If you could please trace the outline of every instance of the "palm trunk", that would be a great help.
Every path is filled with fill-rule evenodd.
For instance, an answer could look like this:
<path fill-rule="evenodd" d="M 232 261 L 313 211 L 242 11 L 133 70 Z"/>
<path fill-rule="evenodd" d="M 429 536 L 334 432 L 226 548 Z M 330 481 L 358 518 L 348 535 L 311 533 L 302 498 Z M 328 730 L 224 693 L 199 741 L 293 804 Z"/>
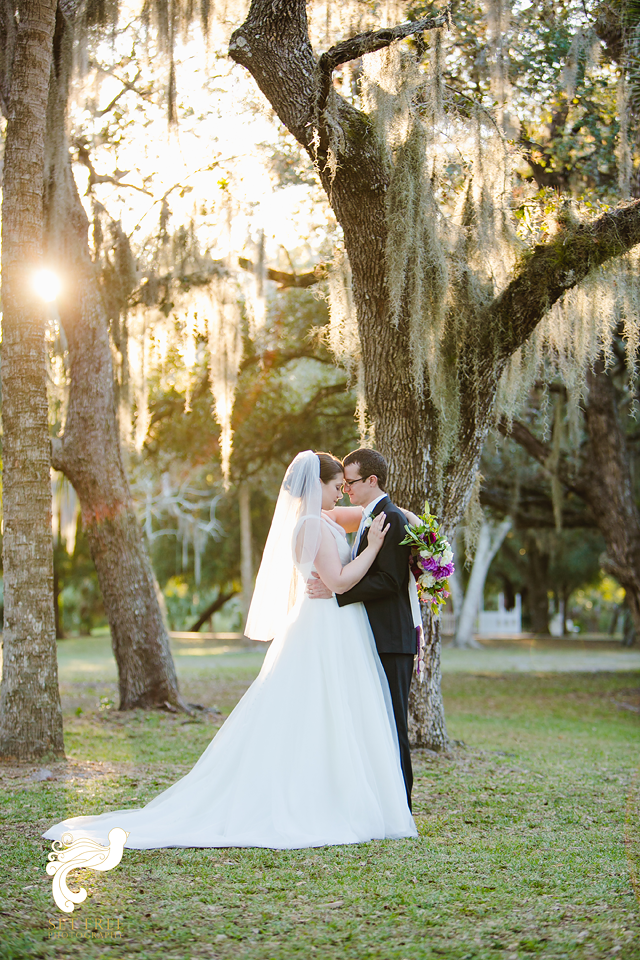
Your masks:
<path fill-rule="evenodd" d="M 136 515 L 122 458 L 114 386 L 114 376 L 107 318 L 88 244 L 88 222 L 73 179 L 66 133 L 66 116 L 71 55 L 72 29 L 66 22 L 61 25 L 57 67 L 49 101 L 47 140 L 47 197 L 48 243 L 65 272 L 64 294 L 59 303 L 61 322 L 68 341 L 70 387 L 67 419 L 62 437 L 53 442 L 53 465 L 67 476 L 76 491 L 111 631 L 112 644 L 118 668 L 121 710 L 170 706 L 187 709 L 180 696 L 166 628 L 156 594 L 154 578 Z"/>
<path fill-rule="evenodd" d="M 45 124 L 56 6 L 55 0 L 25 0 L 20 5 L 10 93 L 4 157 L 2 221 L 2 294 L 3 500 L 4 626 L 3 673 L 0 694 L 0 755 L 22 759 L 64 755 L 61 706 L 59 699 L 53 597 L 53 557 L 48 410 L 45 358 L 45 309 L 32 292 L 32 272 L 41 265 L 43 224 L 42 219 Z"/>

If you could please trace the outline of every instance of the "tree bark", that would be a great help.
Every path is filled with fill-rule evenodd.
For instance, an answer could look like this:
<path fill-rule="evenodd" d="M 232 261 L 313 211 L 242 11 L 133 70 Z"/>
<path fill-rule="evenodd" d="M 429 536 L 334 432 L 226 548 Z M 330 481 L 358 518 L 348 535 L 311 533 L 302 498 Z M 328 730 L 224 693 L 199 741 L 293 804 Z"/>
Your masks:
<path fill-rule="evenodd" d="M 47 241 L 51 256 L 57 258 L 64 285 L 58 307 L 69 350 L 69 402 L 64 434 L 53 441 L 53 464 L 71 481 L 80 501 L 83 527 L 86 531 L 105 606 L 119 678 L 120 709 L 175 707 L 188 710 L 180 695 L 167 632 L 156 594 L 154 577 L 136 515 L 121 452 L 108 321 L 88 243 L 88 222 L 73 179 L 66 129 L 73 32 L 70 20 L 59 13 L 55 68 L 48 105 L 46 214 L 47 218 Z"/>
<path fill-rule="evenodd" d="M 585 495 L 590 498 L 590 506 L 607 545 L 606 568 L 624 588 L 636 635 L 640 637 L 640 512 L 635 501 L 629 453 L 618 412 L 616 389 L 611 378 L 607 374 L 601 357 L 587 376 L 589 393 L 584 410 L 590 449 L 588 465 L 589 481 L 585 486 Z"/>
<path fill-rule="evenodd" d="M 436 751 L 445 751 L 449 744 L 441 688 L 441 650 L 440 621 L 433 618 L 429 612 L 424 609 L 423 614 L 424 638 L 419 667 L 414 673 L 410 690 L 409 703 L 409 739 L 412 747 L 425 748 Z"/>
<path fill-rule="evenodd" d="M 33 273 L 42 263 L 44 163 L 46 112 L 56 8 L 55 0 L 21 0 L 9 91 L 2 191 L 2 328 L 3 514 L 4 611 L 3 672 L 0 694 L 0 755 L 22 759 L 64 755 L 61 706 L 59 698 L 53 601 L 53 554 L 47 386 L 45 360 L 45 308 L 32 291 Z"/>
<path fill-rule="evenodd" d="M 548 571 L 549 563 L 549 555 L 543 551 L 539 547 L 534 534 L 530 534 L 525 539 L 527 555 L 526 573 L 527 599 L 531 620 L 531 628 L 534 633 L 547 635 L 550 633 L 549 626 L 549 602 L 548 597 L 549 575 Z"/>

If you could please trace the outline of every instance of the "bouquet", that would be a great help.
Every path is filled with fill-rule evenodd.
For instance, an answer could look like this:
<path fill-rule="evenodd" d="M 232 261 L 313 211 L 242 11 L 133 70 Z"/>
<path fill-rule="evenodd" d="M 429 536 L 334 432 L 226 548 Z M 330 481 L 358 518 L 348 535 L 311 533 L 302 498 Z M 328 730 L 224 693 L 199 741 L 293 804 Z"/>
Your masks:
<path fill-rule="evenodd" d="M 411 545 L 410 566 L 416 581 L 420 603 L 431 604 L 432 612 L 437 616 L 450 594 L 448 590 L 448 578 L 454 571 L 453 555 L 449 542 L 439 533 L 439 524 L 435 516 L 430 513 L 429 505 L 426 501 L 424 514 L 419 517 L 419 524 L 406 526 L 407 535 L 401 543 Z"/>

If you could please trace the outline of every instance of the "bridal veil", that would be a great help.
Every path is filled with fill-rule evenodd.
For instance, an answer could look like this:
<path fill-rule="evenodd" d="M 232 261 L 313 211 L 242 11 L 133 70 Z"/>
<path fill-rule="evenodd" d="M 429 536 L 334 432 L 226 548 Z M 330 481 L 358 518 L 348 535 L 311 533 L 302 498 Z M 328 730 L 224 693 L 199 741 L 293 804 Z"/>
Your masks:
<path fill-rule="evenodd" d="M 245 628 L 245 635 L 253 640 L 270 641 L 284 623 L 288 612 L 295 601 L 297 591 L 309 576 L 320 544 L 322 488 L 320 478 L 320 460 L 313 451 L 308 450 L 298 454 L 287 469 L 282 483 L 256 581 Z"/>

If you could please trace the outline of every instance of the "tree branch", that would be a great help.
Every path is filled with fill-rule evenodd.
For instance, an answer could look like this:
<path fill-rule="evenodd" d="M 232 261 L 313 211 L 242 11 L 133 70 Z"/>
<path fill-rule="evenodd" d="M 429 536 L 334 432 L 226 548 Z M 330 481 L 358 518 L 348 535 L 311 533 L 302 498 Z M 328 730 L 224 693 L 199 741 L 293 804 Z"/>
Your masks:
<path fill-rule="evenodd" d="M 133 189 L 142 193 L 153 198 L 153 194 L 147 190 L 134 184 L 125 182 L 120 178 L 130 171 L 122 172 L 120 177 L 105 174 L 101 175 L 96 172 L 90 157 L 86 144 L 81 137 L 74 142 L 78 152 L 78 161 L 88 169 L 89 173 L 89 180 L 87 190 L 87 194 L 89 194 L 94 184 L 105 183 L 110 183 L 121 187 Z"/>
<path fill-rule="evenodd" d="M 97 118 L 101 118 L 111 111 L 121 97 L 127 92 L 132 91 L 140 95 L 135 86 L 136 81 L 139 79 L 142 71 L 139 69 L 133 81 L 129 82 L 116 77 L 123 85 L 121 89 L 104 108 L 95 110 L 95 115 Z M 116 76 L 112 72 L 111 76 Z"/>
<path fill-rule="evenodd" d="M 568 223 L 549 243 L 537 245 L 532 253 L 523 260 L 519 273 L 489 306 L 480 319 L 485 338 L 490 338 L 492 344 L 497 331 L 500 337 L 500 354 L 503 363 L 528 339 L 544 316 L 566 291 L 581 282 L 591 271 L 612 259 L 625 253 L 640 242 L 640 201 L 635 201 L 608 212 L 591 223 Z M 487 345 L 484 341 L 479 348 L 482 354 Z"/>
<path fill-rule="evenodd" d="M 317 103 L 318 117 L 324 112 L 332 85 L 332 75 L 335 68 L 341 64 L 355 60 L 367 54 L 387 47 L 392 43 L 418 33 L 452 25 L 450 4 L 442 13 L 436 16 L 425 17 L 419 20 L 376 31 L 369 31 L 340 42 L 321 55 L 318 65 L 319 85 Z"/>
<path fill-rule="evenodd" d="M 238 372 L 242 373 L 251 367 L 259 364 L 270 370 L 277 369 L 284 366 L 288 363 L 300 359 L 310 359 L 335 369 L 335 363 L 329 356 L 325 357 L 319 355 L 311 348 L 302 348 L 289 351 L 269 351 L 244 358 Z M 185 402 L 184 397 L 178 395 L 171 397 L 164 397 L 160 400 L 150 404 L 150 416 L 149 430 L 159 422 L 165 419 L 184 412 Z M 207 393 L 210 387 L 210 375 L 207 369 L 191 391 L 191 405 Z M 341 383 L 338 390 L 331 387 L 327 395 L 327 387 L 321 389 L 326 392 L 318 398 L 313 398 L 313 402 L 346 389 L 346 383 Z M 54 438 L 51 445 L 57 443 L 58 447 L 52 449 L 52 456 L 58 459 L 62 458 L 62 449 L 60 441 Z M 54 463 L 54 469 L 62 469 Z"/>
<path fill-rule="evenodd" d="M 482 507 L 489 507 L 501 516 L 512 513 L 516 529 L 539 528 L 556 529 L 556 521 L 550 496 L 544 493 L 539 486 L 528 486 L 520 487 L 518 500 L 514 505 L 513 490 L 495 483 L 491 486 L 483 483 L 479 496 Z M 562 503 L 562 525 L 564 529 L 594 527 L 593 517 L 584 505 L 582 500 L 570 496 Z"/>
<path fill-rule="evenodd" d="M 266 278 L 279 284 L 280 289 L 291 288 L 306 288 L 311 286 L 326 278 L 328 273 L 328 265 L 324 263 L 320 263 L 312 271 L 301 274 L 283 272 L 270 268 L 266 269 Z M 240 267 L 249 272 L 256 273 L 256 267 L 253 262 L 243 257 L 239 257 L 238 262 Z"/>
<path fill-rule="evenodd" d="M 335 360 L 328 354 L 324 356 L 320 355 L 311 347 L 302 347 L 294 350 L 269 350 L 243 358 L 238 373 L 242 373 L 251 367 L 259 364 L 264 368 L 270 370 L 278 369 L 292 361 L 300 359 L 311 359 L 319 363 L 327 365 L 334 369 L 336 365 Z"/>
<path fill-rule="evenodd" d="M 51 464 L 54 470 L 64 472 L 65 466 L 63 440 L 59 437 L 51 437 Z"/>
<path fill-rule="evenodd" d="M 189 628 L 190 632 L 199 632 L 204 623 L 219 610 L 231 598 L 239 593 L 239 589 L 231 589 L 230 591 L 220 594 L 202 613 L 191 627 Z"/>
<path fill-rule="evenodd" d="M 517 443 L 535 460 L 548 470 L 548 462 L 551 455 L 551 449 L 535 437 L 524 424 L 518 421 L 512 421 L 510 425 L 504 417 L 498 424 L 498 431 L 504 436 L 512 439 Z M 587 484 L 572 476 L 566 464 L 562 460 L 558 463 L 557 470 L 558 476 L 563 486 L 583 498 L 586 491 Z"/>

